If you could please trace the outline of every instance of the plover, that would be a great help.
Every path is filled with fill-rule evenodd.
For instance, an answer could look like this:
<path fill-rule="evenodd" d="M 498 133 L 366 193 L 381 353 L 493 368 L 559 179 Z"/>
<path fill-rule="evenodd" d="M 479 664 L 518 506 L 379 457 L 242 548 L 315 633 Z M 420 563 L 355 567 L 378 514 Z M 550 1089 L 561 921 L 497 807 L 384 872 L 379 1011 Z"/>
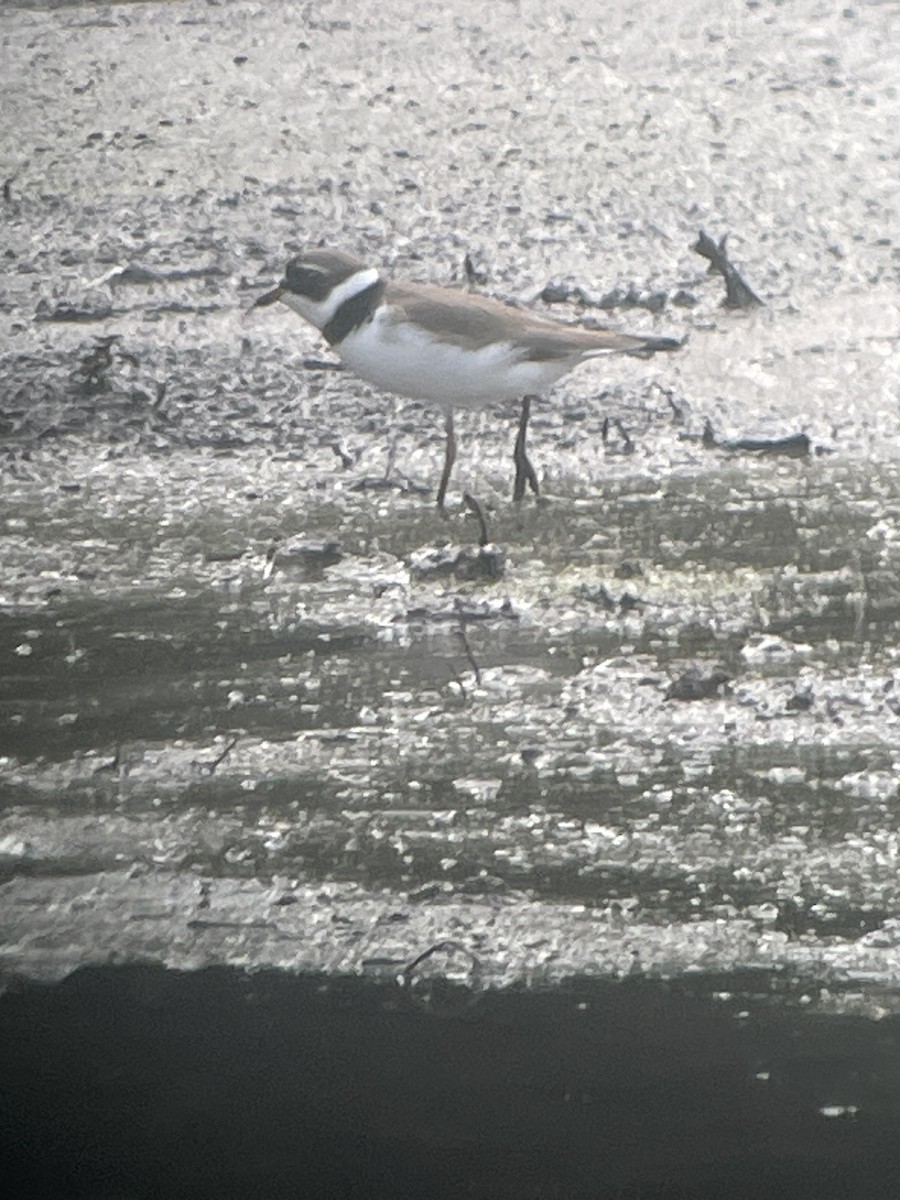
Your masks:
<path fill-rule="evenodd" d="M 680 339 L 564 325 L 494 299 L 429 284 L 384 280 L 378 270 L 343 251 L 311 247 L 289 261 L 280 285 L 255 301 L 254 308 L 282 301 L 317 328 L 350 370 L 379 389 L 441 407 L 446 415 L 446 440 L 444 466 L 437 495 L 437 506 L 442 509 L 457 450 L 453 416 L 454 408 L 482 409 L 500 401 L 523 398 L 514 454 L 516 473 L 513 496 L 520 501 L 528 484 L 537 495 L 539 481 L 526 453 L 526 436 L 532 400 L 581 362 L 613 352 L 643 355 L 680 348 Z"/>

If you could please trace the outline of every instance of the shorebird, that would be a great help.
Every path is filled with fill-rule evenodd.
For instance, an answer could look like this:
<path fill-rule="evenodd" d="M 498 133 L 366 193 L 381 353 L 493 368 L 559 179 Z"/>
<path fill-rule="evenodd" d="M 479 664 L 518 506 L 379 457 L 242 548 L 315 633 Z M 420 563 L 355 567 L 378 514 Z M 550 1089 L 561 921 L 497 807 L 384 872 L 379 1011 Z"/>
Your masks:
<path fill-rule="evenodd" d="M 318 329 L 349 370 L 381 390 L 439 406 L 445 412 L 446 436 L 444 464 L 436 502 L 442 510 L 457 449 L 453 408 L 482 409 L 501 401 L 523 398 L 514 456 L 516 471 L 513 499 L 522 499 L 527 484 L 538 495 L 538 478 L 525 450 L 532 400 L 581 362 L 614 352 L 642 355 L 677 349 L 683 344 L 679 339 L 565 325 L 487 297 L 423 283 L 385 280 L 377 269 L 342 251 L 311 247 L 288 262 L 282 282 L 255 302 L 254 308 L 282 301 Z"/>

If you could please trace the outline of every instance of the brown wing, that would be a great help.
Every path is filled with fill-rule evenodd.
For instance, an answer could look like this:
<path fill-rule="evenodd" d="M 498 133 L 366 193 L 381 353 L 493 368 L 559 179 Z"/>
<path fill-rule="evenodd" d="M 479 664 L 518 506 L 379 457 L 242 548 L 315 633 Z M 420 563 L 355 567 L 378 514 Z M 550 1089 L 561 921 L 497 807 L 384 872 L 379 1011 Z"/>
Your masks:
<path fill-rule="evenodd" d="M 521 331 L 519 323 L 523 318 L 528 319 L 528 314 L 493 299 L 430 285 L 404 282 L 391 282 L 386 289 L 385 299 L 396 311 L 396 320 L 408 318 L 428 331 L 436 339 L 451 343 L 471 345 L 478 348 L 494 342 L 513 342 Z"/>
<path fill-rule="evenodd" d="M 617 351 L 648 351 L 674 348 L 681 344 L 674 339 L 647 337 L 603 329 L 591 330 L 560 324 L 490 298 L 425 284 L 396 282 L 388 284 L 385 299 L 396 311 L 398 321 L 406 317 L 426 329 L 438 340 L 480 348 L 494 342 L 510 344 L 519 351 L 523 359 L 534 361 L 577 359 L 588 355 Z"/>
<path fill-rule="evenodd" d="M 573 327 L 555 326 L 550 322 L 539 321 L 536 325 L 515 343 L 523 349 L 525 359 L 536 361 L 546 361 L 588 356 L 608 352 L 631 352 L 646 349 L 648 339 L 608 329 L 591 330 Z"/>

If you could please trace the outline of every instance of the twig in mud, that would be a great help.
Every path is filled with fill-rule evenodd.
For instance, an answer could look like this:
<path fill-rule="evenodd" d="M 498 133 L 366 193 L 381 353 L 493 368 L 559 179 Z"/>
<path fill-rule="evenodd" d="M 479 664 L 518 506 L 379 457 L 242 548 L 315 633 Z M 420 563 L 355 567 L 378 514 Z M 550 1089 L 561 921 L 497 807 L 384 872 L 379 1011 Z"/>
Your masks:
<path fill-rule="evenodd" d="M 481 673 L 466 634 L 465 622 L 461 615 L 458 630 L 458 635 L 462 643 L 466 656 L 475 678 L 476 685 L 481 686 Z"/>
<path fill-rule="evenodd" d="M 355 458 L 342 448 L 338 442 L 329 443 L 331 449 L 340 460 L 343 468 L 348 469 L 355 465 Z"/>
<path fill-rule="evenodd" d="M 466 505 L 474 514 L 478 520 L 480 531 L 479 544 L 482 548 L 489 544 L 489 537 L 485 518 L 481 507 L 477 499 L 470 492 L 465 492 L 463 498 Z"/>
<path fill-rule="evenodd" d="M 677 399 L 673 389 L 661 389 L 672 411 L 672 420 L 674 424 L 679 425 L 685 424 L 685 413 L 684 404 Z"/>
<path fill-rule="evenodd" d="M 345 365 L 341 362 L 330 360 L 325 360 L 312 357 L 302 359 L 302 366 L 307 370 L 330 371 L 335 371 L 339 372 L 345 370 Z"/>
<path fill-rule="evenodd" d="M 113 347 L 121 335 L 110 335 L 95 339 L 94 347 L 81 359 L 76 372 L 81 378 L 81 388 L 89 394 L 107 390 L 109 386 L 108 373 L 113 364 Z"/>
<path fill-rule="evenodd" d="M 85 375 L 92 375 L 109 367 L 112 363 L 112 348 L 121 335 L 114 334 L 97 338 L 93 347 L 80 362 L 79 371 Z"/>
<path fill-rule="evenodd" d="M 216 770 L 236 746 L 239 740 L 239 736 L 234 736 L 221 753 L 216 758 L 209 762 L 205 762 L 197 764 L 199 767 L 206 769 L 207 773 L 211 775 L 215 773 Z"/>
<path fill-rule="evenodd" d="M 724 690 L 732 681 L 732 676 L 719 665 L 709 668 L 695 665 L 687 669 L 676 679 L 671 682 L 664 695 L 664 699 L 691 702 L 716 698 L 728 693 Z"/>
<path fill-rule="evenodd" d="M 755 438 L 743 438 L 724 443 L 726 450 L 741 451 L 763 455 L 782 455 L 788 457 L 807 457 L 811 449 L 811 442 L 809 436 L 803 432 L 775 439 Z"/>
<path fill-rule="evenodd" d="M 121 759 L 122 743 L 116 745 L 114 756 L 111 760 L 96 767 L 93 773 L 96 774 L 107 772 L 117 773 L 121 763 Z"/>
<path fill-rule="evenodd" d="M 726 286 L 726 298 L 724 302 L 727 307 L 738 308 L 751 308 L 765 304 L 753 291 L 740 275 L 728 259 L 725 248 L 728 234 L 723 235 L 718 244 L 701 229 L 697 242 L 693 247 L 694 251 L 709 261 L 711 271 L 718 272 L 724 277 Z"/>
<path fill-rule="evenodd" d="M 619 433 L 623 441 L 623 451 L 627 454 L 633 453 L 635 449 L 635 444 L 627 430 L 619 419 L 615 417 L 614 422 Z"/>
<path fill-rule="evenodd" d="M 389 446 L 387 459 L 384 474 L 385 480 L 390 480 L 392 476 L 397 457 L 398 437 L 394 436 L 391 440 Z"/>
<path fill-rule="evenodd" d="M 403 985 L 408 987 L 412 981 L 411 977 L 416 967 L 439 952 L 459 952 L 470 959 L 473 970 L 477 972 L 481 965 L 476 955 L 462 944 L 452 940 L 445 940 L 434 944 L 411 960 L 404 969 L 402 976 Z"/>
<path fill-rule="evenodd" d="M 263 567 L 262 576 L 263 583 L 268 581 L 274 573 L 276 556 L 279 548 L 280 539 L 275 538 L 271 543 L 266 553 Z"/>
<path fill-rule="evenodd" d="M 349 486 L 349 490 L 353 492 L 360 492 L 370 490 L 378 491 L 395 489 L 405 495 L 429 495 L 430 489 L 422 485 L 417 484 L 410 480 L 397 477 L 377 476 L 366 476 L 356 481 Z"/>
<path fill-rule="evenodd" d="M 778 438 L 760 438 L 748 437 L 718 441 L 711 421 L 707 418 L 705 422 L 701 443 L 705 449 L 717 449 L 733 452 L 742 452 L 768 456 L 778 455 L 796 458 L 807 457 L 811 451 L 811 441 L 808 435 L 804 433 L 793 434 Z"/>
<path fill-rule="evenodd" d="M 463 268 L 468 286 L 472 288 L 486 284 L 488 279 L 487 271 L 478 267 L 475 262 L 470 253 L 467 252 L 464 258 Z"/>
<path fill-rule="evenodd" d="M 613 428 L 618 432 L 623 441 L 623 452 L 627 454 L 633 453 L 635 449 L 635 444 L 620 419 L 616 417 L 606 417 L 603 422 L 602 429 L 602 439 L 605 445 L 607 443 L 610 429 Z"/>

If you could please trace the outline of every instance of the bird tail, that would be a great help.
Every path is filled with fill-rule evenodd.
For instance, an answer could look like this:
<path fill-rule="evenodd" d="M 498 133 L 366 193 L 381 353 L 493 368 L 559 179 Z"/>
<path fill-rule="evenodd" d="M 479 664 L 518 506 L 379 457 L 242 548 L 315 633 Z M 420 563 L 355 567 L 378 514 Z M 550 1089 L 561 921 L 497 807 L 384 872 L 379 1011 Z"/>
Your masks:
<path fill-rule="evenodd" d="M 678 350 L 688 341 L 686 336 L 682 339 L 664 336 L 631 334 L 614 331 L 603 331 L 602 339 L 595 349 L 590 349 L 583 354 L 583 358 L 591 358 L 613 352 L 623 353 L 639 357 L 649 357 L 657 352 Z"/>
<path fill-rule="evenodd" d="M 687 336 L 679 338 L 664 336 L 639 336 L 634 339 L 640 343 L 628 352 L 633 353 L 639 353 L 652 354 L 663 351 L 671 351 L 679 349 L 687 342 Z"/>

